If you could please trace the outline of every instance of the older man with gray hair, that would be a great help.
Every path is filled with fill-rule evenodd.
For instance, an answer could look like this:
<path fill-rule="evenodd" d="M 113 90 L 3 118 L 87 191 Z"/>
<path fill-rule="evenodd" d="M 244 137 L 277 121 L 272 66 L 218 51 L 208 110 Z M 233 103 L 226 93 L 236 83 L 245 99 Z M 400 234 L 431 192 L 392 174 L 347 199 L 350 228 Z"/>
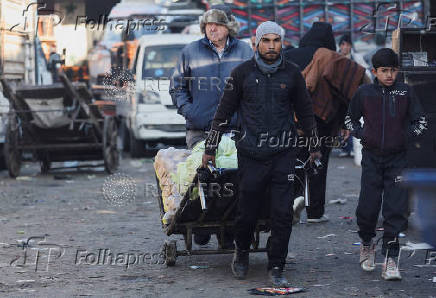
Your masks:
<path fill-rule="evenodd" d="M 211 122 L 227 82 L 230 77 L 231 70 L 239 64 L 253 56 L 253 52 L 248 44 L 235 38 L 239 29 L 239 25 L 228 6 L 222 4 L 212 6 L 210 10 L 205 12 L 200 23 L 201 31 L 206 37 L 189 44 L 183 49 L 171 80 L 170 93 L 174 104 L 178 108 L 178 113 L 184 116 L 186 120 L 186 141 L 188 149 L 192 149 L 196 143 L 204 140 L 207 136 L 206 132 L 210 129 Z M 196 233 L 193 240 L 198 244 L 206 244 L 210 238 L 209 234 L 203 235 Z M 225 248 L 233 248 L 233 238 L 231 233 L 226 233 L 225 241 L 219 245 Z M 236 116 L 233 115 L 229 131 L 236 127 Z"/>
<path fill-rule="evenodd" d="M 285 142 L 277 144 L 276 140 L 282 140 L 284 136 L 296 136 L 296 129 L 294 123 L 294 111 L 307 137 L 315 134 L 315 125 L 310 97 L 307 92 L 304 80 L 297 66 L 285 60 L 282 55 L 283 29 L 277 24 L 268 20 L 257 27 L 255 41 L 257 49 L 253 58 L 237 66 L 232 72 L 230 83 L 233 87 L 225 90 L 213 120 L 211 130 L 206 141 L 206 149 L 203 158 L 203 166 L 215 161 L 215 153 L 221 137 L 234 113 L 238 113 L 239 134 L 236 139 L 238 154 L 239 182 L 238 180 L 239 212 L 235 226 L 236 249 L 231 266 L 234 276 L 239 279 L 245 278 L 248 271 L 250 245 L 260 210 L 264 207 L 268 188 L 269 189 L 270 223 L 271 233 L 268 250 L 268 269 L 272 285 L 278 287 L 287 286 L 287 281 L 283 273 L 292 226 L 293 189 L 296 153 L 293 142 Z M 312 160 L 320 157 L 316 148 L 309 148 Z"/>
<path fill-rule="evenodd" d="M 200 22 L 201 31 L 205 37 L 188 45 L 183 49 L 171 81 L 170 92 L 173 102 L 178 107 L 178 113 L 185 117 L 187 133 L 186 140 L 188 148 L 192 149 L 195 144 L 206 138 L 206 133 L 210 128 L 212 119 L 224 90 L 225 85 L 229 78 L 231 70 L 239 64 L 253 56 L 253 52 L 248 44 L 235 38 L 239 29 L 239 25 L 228 6 L 223 4 L 213 6 L 205 12 Z M 236 122 L 234 117 L 232 123 L 235 127 Z"/>

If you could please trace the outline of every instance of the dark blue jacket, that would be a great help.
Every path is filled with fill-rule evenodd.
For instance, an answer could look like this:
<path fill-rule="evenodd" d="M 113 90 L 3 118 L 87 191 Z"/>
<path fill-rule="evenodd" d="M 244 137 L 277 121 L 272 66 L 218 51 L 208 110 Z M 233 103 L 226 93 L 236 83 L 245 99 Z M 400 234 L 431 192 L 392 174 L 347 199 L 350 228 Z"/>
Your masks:
<path fill-rule="evenodd" d="M 253 52 L 249 44 L 229 36 L 229 42 L 225 49 L 221 60 L 217 53 L 211 45 L 206 37 L 189 44 L 183 49 L 177 65 L 171 79 L 170 93 L 174 104 L 177 106 L 178 113 L 184 116 L 186 120 L 186 128 L 190 130 L 209 130 L 211 125 L 212 120 L 222 95 L 227 81 L 229 80 L 232 69 L 253 56 Z M 236 116 L 234 116 L 232 122 L 234 128 L 236 125 Z"/>
<path fill-rule="evenodd" d="M 372 84 L 362 85 L 355 94 L 351 101 L 346 119 L 347 128 L 351 130 L 353 135 L 361 140 L 363 147 L 377 154 L 388 154 L 405 151 L 408 137 L 419 136 L 427 129 L 427 121 L 419 100 L 410 86 L 401 82 L 397 82 L 390 87 L 382 86 L 377 80 Z M 363 128 L 359 120 L 362 116 L 364 120 Z"/>

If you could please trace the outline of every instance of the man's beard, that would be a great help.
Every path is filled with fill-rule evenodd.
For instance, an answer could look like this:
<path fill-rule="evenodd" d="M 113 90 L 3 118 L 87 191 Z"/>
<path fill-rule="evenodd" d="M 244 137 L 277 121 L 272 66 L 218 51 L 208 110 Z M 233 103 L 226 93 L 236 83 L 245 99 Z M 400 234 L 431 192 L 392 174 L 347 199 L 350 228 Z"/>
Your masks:
<path fill-rule="evenodd" d="M 263 54 L 262 55 L 259 51 L 259 55 L 264 61 L 273 63 L 274 62 L 278 60 L 280 56 L 280 54 L 278 52 L 270 51 Z M 273 58 L 271 58 L 267 56 L 269 54 L 275 54 L 275 57 Z"/>

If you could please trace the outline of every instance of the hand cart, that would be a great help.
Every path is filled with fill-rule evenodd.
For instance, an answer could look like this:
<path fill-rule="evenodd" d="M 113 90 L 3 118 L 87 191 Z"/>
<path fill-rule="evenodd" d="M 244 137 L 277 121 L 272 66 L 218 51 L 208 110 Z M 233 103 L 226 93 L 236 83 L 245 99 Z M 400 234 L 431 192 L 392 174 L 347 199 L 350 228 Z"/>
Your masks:
<path fill-rule="evenodd" d="M 11 86 L 5 79 L 1 79 L 4 94 L 8 98 L 10 105 L 7 124 L 4 151 L 10 177 L 17 177 L 20 172 L 21 163 L 23 159 L 23 152 L 31 153 L 33 161 L 39 161 L 41 165 L 41 171 L 44 175 L 50 170 L 51 162 L 76 161 L 104 160 L 104 168 L 110 174 L 118 168 L 119 156 L 117 145 L 117 121 L 115 117 L 115 106 L 114 102 L 95 103 L 85 84 L 81 83 L 71 83 L 63 73 L 59 76 L 63 84 L 58 84 L 42 86 L 25 86 L 12 90 Z"/>

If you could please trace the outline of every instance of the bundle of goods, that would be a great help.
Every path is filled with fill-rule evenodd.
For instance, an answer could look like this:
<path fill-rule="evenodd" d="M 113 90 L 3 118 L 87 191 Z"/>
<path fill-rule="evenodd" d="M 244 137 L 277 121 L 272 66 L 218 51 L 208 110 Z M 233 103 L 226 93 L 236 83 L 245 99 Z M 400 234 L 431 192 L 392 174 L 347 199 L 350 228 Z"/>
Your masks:
<path fill-rule="evenodd" d="M 201 166 L 204 149 L 204 140 L 195 146 L 192 150 L 170 148 L 159 150 L 155 158 L 154 166 L 156 174 L 162 194 L 163 203 L 165 214 L 162 219 L 164 224 L 169 224 L 179 206 L 182 199 L 192 183 L 195 176 L 197 168 Z M 237 168 L 237 153 L 234 141 L 229 136 L 223 136 L 217 150 L 216 157 L 216 166 L 219 168 Z M 195 187 L 190 194 L 190 200 L 198 199 L 198 192 Z"/>

